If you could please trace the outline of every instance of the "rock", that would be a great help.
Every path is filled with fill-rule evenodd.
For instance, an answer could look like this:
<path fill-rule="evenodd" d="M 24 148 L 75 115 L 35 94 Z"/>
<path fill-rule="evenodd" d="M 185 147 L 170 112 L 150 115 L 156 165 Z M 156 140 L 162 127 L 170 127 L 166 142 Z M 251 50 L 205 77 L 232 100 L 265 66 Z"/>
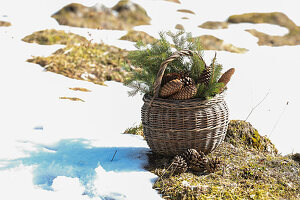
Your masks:
<path fill-rule="evenodd" d="M 204 23 L 198 26 L 198 27 L 208 29 L 224 29 L 228 28 L 228 23 L 226 22 L 210 21 L 208 21 Z"/>
<path fill-rule="evenodd" d="M 203 35 L 199 37 L 198 37 L 202 45 L 202 48 L 205 50 L 213 50 L 224 51 L 228 51 L 234 53 L 244 53 L 248 51 L 248 50 L 244 48 L 240 48 L 235 46 L 234 45 L 225 43 L 224 41 L 211 35 Z"/>
<path fill-rule="evenodd" d="M 7 27 L 12 25 L 10 24 L 12 23 L 4 21 L 0 21 L 0 27 L 3 26 Z"/>
<path fill-rule="evenodd" d="M 182 30 L 184 30 L 184 28 L 182 24 L 177 24 L 175 27 L 175 29 Z"/>
<path fill-rule="evenodd" d="M 134 42 L 136 42 L 140 41 L 146 44 L 148 44 L 153 43 L 157 41 L 157 39 L 153 37 L 142 31 L 138 31 L 130 30 L 127 34 L 121 37 L 120 40 L 126 40 Z"/>
<path fill-rule="evenodd" d="M 292 159 L 300 164 L 300 153 L 296 153 L 292 155 Z"/>
<path fill-rule="evenodd" d="M 268 153 L 272 155 L 277 155 L 278 151 L 268 138 L 264 136 L 261 136 L 255 128 L 248 122 L 247 122 L 240 120 L 231 120 L 228 127 L 227 133 L 225 139 L 225 141 L 237 147 L 240 147 L 245 149 L 254 150 L 265 153 Z"/>
<path fill-rule="evenodd" d="M 64 25 L 79 27 L 101 29 L 116 30 L 120 30 L 131 29 L 133 26 L 149 24 L 150 19 L 145 10 L 139 5 L 127 0 L 122 0 L 112 8 L 108 8 L 101 4 L 97 4 L 91 7 L 87 7 L 80 4 L 74 3 L 68 5 L 64 7 L 60 10 L 51 16 L 58 21 L 59 24 Z"/>

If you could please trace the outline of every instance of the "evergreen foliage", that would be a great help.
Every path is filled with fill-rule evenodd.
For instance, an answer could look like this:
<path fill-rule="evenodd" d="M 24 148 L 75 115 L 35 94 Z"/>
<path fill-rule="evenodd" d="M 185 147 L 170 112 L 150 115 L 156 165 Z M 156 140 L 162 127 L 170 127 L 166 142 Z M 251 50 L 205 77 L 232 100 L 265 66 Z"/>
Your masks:
<path fill-rule="evenodd" d="M 187 74 L 196 82 L 198 90 L 196 97 L 199 98 L 208 98 L 213 96 L 219 92 L 222 85 L 222 83 L 217 83 L 221 73 L 222 65 L 215 63 L 216 57 L 214 59 L 211 65 L 213 70 L 214 75 L 208 85 L 202 85 L 197 83 L 202 71 L 204 70 L 206 65 L 202 57 L 202 50 L 200 42 L 197 38 L 193 38 L 191 33 L 185 33 L 183 30 L 176 33 L 168 32 L 159 32 L 160 39 L 152 44 L 146 44 L 140 41 L 135 44 L 136 50 L 129 53 L 128 58 L 134 67 L 129 66 L 128 64 L 124 64 L 124 69 L 130 73 L 124 84 L 134 89 L 128 93 L 133 96 L 139 92 L 153 94 L 153 85 L 154 83 L 161 64 L 163 62 L 176 51 L 187 50 L 193 51 L 197 53 L 190 57 L 181 57 L 169 63 L 164 74 L 171 73 L 183 73 Z"/>

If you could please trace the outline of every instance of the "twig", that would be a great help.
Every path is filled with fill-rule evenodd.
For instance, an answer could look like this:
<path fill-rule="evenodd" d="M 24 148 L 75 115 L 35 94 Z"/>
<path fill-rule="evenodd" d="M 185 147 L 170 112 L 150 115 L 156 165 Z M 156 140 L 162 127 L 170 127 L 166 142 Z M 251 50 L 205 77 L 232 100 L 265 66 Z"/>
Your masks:
<path fill-rule="evenodd" d="M 111 162 L 112 162 L 117 152 L 117 150 L 116 150 L 111 160 Z"/>
<path fill-rule="evenodd" d="M 212 70 L 211 83 L 213 83 L 214 76 L 215 68 L 215 62 L 217 53 L 215 51 L 215 55 L 212 62 Z"/>
<path fill-rule="evenodd" d="M 280 114 L 272 129 L 269 135 L 268 134 L 268 138 L 269 138 L 271 134 L 272 134 L 280 120 L 284 113 L 289 103 L 289 102 L 288 100 L 284 108 Z"/>
<path fill-rule="evenodd" d="M 247 120 L 255 109 L 266 99 L 270 92 L 270 90 L 269 90 L 264 97 L 256 106 L 252 107 L 251 111 L 250 112 L 244 121 L 248 121 Z"/>

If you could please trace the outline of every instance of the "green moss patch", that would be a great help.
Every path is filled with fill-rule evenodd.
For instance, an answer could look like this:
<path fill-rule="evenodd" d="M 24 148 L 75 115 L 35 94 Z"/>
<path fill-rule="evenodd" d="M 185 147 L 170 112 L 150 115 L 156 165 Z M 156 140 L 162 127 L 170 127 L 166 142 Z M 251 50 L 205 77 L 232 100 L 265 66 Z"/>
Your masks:
<path fill-rule="evenodd" d="M 130 41 L 135 42 L 141 41 L 146 44 L 151 44 L 157 41 L 157 39 L 153 37 L 142 31 L 138 31 L 130 30 L 128 33 L 120 38 L 122 40 L 126 40 Z"/>
<path fill-rule="evenodd" d="M 145 168 L 158 176 L 158 178 L 152 187 L 157 190 L 162 194 L 164 199 L 300 199 L 300 165 L 287 156 L 282 156 L 276 153 L 277 151 L 274 146 L 269 140 L 258 134 L 257 130 L 248 123 L 241 121 L 231 121 L 229 127 L 226 139 L 215 151 L 206 156 L 212 158 L 218 157 L 221 161 L 221 168 L 217 171 L 213 173 L 188 171 L 180 174 L 172 174 L 169 170 L 172 158 L 152 153 L 148 154 L 148 164 Z M 267 150 L 271 147 L 272 151 Z"/>
<path fill-rule="evenodd" d="M 91 7 L 87 7 L 80 4 L 74 3 L 68 5 L 64 7 L 52 16 L 54 18 L 58 21 L 59 24 L 78 27 L 92 28 L 99 29 L 120 30 L 129 29 L 137 25 L 142 25 L 149 24 L 150 19 L 145 10 L 139 5 L 127 0 L 122 0 L 112 8 L 108 8 L 102 5 L 98 5 Z M 117 13 L 116 15 L 112 12 L 114 11 Z"/>
<path fill-rule="evenodd" d="M 236 15 L 230 16 L 226 22 L 233 23 L 266 23 L 278 25 L 286 28 L 289 29 L 289 33 L 283 36 L 272 36 L 258 31 L 254 29 L 249 30 L 245 30 L 247 31 L 259 39 L 258 44 L 261 45 L 272 46 L 295 45 L 299 45 L 300 43 L 300 27 L 298 26 L 290 19 L 284 14 L 279 12 L 274 12 L 270 13 L 248 13 L 240 15 Z"/>
<path fill-rule="evenodd" d="M 78 44 L 87 43 L 88 41 L 87 39 L 83 37 L 76 34 L 70 33 L 66 33 L 65 31 L 52 29 L 48 30 L 49 29 L 45 30 L 39 31 L 32 33 L 33 34 L 27 36 L 22 39 L 24 42 L 41 44 L 42 45 L 62 44 L 64 45 L 69 44 Z"/>
<path fill-rule="evenodd" d="M 224 41 L 218 38 L 211 35 L 203 35 L 198 37 L 202 45 L 202 48 L 205 50 L 213 50 L 224 51 L 228 51 L 234 53 L 244 53 L 248 51 L 247 49 L 234 46 L 235 45 L 225 43 Z"/>
<path fill-rule="evenodd" d="M 83 80 L 87 80 L 99 84 L 103 85 L 104 81 L 115 80 L 113 81 L 123 82 L 126 73 L 123 71 L 121 66 L 123 62 L 127 61 L 128 62 L 126 58 L 128 53 L 127 51 L 120 49 L 116 47 L 103 44 L 95 44 L 90 43 L 86 44 L 76 45 L 70 44 L 65 47 L 58 50 L 50 56 L 46 57 L 33 57 L 27 61 L 38 64 L 45 68 L 48 71 L 58 73 L 68 77 Z"/>
<path fill-rule="evenodd" d="M 204 23 L 198 26 L 198 27 L 208 29 L 224 29 L 228 28 L 228 23 L 226 22 L 210 21 L 208 21 Z"/>
<path fill-rule="evenodd" d="M 178 9 L 177 12 L 179 12 L 191 14 L 196 14 L 192 11 L 187 9 Z"/>
<path fill-rule="evenodd" d="M 11 26 L 11 23 L 6 21 L 0 21 L 0 28 L 2 26 L 6 27 Z"/>

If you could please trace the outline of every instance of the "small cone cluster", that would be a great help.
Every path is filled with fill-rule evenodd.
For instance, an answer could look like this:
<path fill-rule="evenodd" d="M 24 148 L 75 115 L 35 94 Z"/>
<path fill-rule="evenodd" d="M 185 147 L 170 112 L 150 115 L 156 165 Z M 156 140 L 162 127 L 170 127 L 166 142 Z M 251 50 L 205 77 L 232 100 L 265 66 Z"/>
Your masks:
<path fill-rule="evenodd" d="M 200 172 L 207 171 L 207 172 L 212 173 L 218 170 L 219 169 L 221 164 L 220 159 L 216 158 L 212 158 L 212 159 L 207 158 L 203 152 L 195 150 L 196 149 L 189 149 L 181 155 L 176 155 L 172 161 L 171 167 L 175 174 L 176 173 L 183 173 L 187 171 L 187 169 L 190 169 L 194 171 Z"/>

